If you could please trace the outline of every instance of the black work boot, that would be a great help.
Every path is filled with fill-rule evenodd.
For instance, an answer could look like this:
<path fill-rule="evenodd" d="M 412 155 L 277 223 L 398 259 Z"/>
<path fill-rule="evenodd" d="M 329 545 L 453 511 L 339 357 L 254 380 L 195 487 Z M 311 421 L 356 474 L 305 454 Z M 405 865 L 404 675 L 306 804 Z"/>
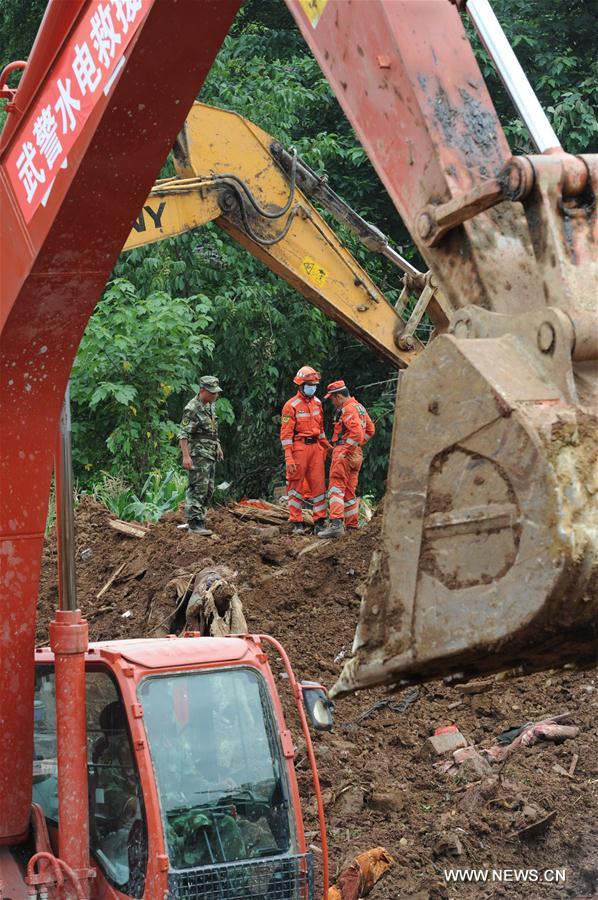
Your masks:
<path fill-rule="evenodd" d="M 295 535 L 306 534 L 306 529 L 305 525 L 301 522 L 293 523 L 291 533 Z"/>
<path fill-rule="evenodd" d="M 318 538 L 325 539 L 333 538 L 331 539 L 341 538 L 345 533 L 344 522 L 340 519 L 333 519 L 330 523 L 329 527 L 323 529 L 317 533 Z"/>
<path fill-rule="evenodd" d="M 314 525 L 314 535 L 319 536 L 327 527 L 326 523 L 326 519 L 321 519 L 316 521 Z"/>
<path fill-rule="evenodd" d="M 189 530 L 196 534 L 207 536 L 211 535 L 212 531 L 206 527 L 204 523 L 200 518 L 194 517 L 189 520 Z"/>

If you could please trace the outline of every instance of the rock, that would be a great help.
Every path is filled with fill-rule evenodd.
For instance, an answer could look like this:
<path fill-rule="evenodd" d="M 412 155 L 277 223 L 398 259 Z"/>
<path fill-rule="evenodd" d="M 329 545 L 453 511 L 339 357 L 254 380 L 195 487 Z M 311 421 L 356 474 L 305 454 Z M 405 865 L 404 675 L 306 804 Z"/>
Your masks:
<path fill-rule="evenodd" d="M 463 855 L 463 847 L 459 838 L 454 831 L 449 831 L 440 834 L 433 848 L 433 853 L 436 858 L 447 856 L 452 857 L 457 857 Z"/>
<path fill-rule="evenodd" d="M 482 780 L 492 775 L 492 768 L 488 761 L 472 747 L 468 747 L 462 750 L 457 750 L 454 754 L 454 760 L 459 766 L 457 776 L 462 778 L 469 782 Z"/>
<path fill-rule="evenodd" d="M 368 806 L 373 809 L 381 812 L 392 813 L 399 813 L 403 808 L 403 800 L 398 794 L 394 794 L 377 792 L 373 792 L 368 801 Z"/>
<path fill-rule="evenodd" d="M 338 792 L 333 799 L 332 803 L 335 814 L 345 816 L 345 815 L 358 813 L 364 808 L 367 792 L 361 785 L 347 785 Z"/>
<path fill-rule="evenodd" d="M 472 785 L 465 790 L 459 802 L 459 808 L 468 812 L 486 804 L 488 800 L 495 799 L 500 791 L 500 782 L 498 776 L 494 775 L 483 780 L 481 784 L 476 784 Z"/>
<path fill-rule="evenodd" d="M 467 746 L 467 742 L 463 736 L 459 731 L 455 731 L 436 735 L 428 738 L 426 742 L 426 746 L 429 752 L 436 756 L 445 756 L 454 752 L 454 751 Z"/>
<path fill-rule="evenodd" d="M 287 556 L 286 550 L 271 543 L 264 543 L 260 555 L 263 562 L 279 566 L 283 564 Z"/>
<path fill-rule="evenodd" d="M 405 837 L 401 837 L 399 841 L 399 845 L 403 847 L 407 846 L 408 845 L 408 841 Z"/>
<path fill-rule="evenodd" d="M 476 715 L 489 716 L 494 716 L 494 704 L 491 696 L 477 694 L 471 697 L 471 709 Z"/>
<path fill-rule="evenodd" d="M 268 526 L 250 526 L 250 532 L 263 540 L 263 542 L 268 542 L 276 538 L 280 535 L 280 527 L 275 525 Z"/>
<path fill-rule="evenodd" d="M 218 534 L 212 533 L 210 537 L 211 541 L 214 542 L 219 542 L 223 539 Z"/>

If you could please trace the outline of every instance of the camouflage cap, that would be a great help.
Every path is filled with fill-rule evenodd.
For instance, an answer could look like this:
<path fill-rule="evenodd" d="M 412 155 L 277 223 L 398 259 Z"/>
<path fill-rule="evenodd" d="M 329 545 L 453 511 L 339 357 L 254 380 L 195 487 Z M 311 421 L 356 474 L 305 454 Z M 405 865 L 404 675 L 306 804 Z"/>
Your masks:
<path fill-rule="evenodd" d="M 219 381 L 217 377 L 210 375 L 205 375 L 200 378 L 199 385 L 200 389 L 204 389 L 212 393 L 221 393 L 222 389 L 219 384 Z"/>

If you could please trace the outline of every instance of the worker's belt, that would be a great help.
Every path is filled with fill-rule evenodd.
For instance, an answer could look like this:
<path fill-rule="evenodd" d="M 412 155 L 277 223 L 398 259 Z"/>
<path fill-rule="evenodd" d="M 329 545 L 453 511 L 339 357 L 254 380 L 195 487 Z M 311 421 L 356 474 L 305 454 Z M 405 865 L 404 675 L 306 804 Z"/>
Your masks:
<path fill-rule="evenodd" d="M 314 444 L 318 442 L 318 436 L 295 436 L 295 440 L 302 441 L 306 444 Z"/>
<path fill-rule="evenodd" d="M 344 445 L 348 442 L 346 440 L 342 439 L 335 441 L 334 443 L 333 441 L 333 446 L 339 446 Z"/>

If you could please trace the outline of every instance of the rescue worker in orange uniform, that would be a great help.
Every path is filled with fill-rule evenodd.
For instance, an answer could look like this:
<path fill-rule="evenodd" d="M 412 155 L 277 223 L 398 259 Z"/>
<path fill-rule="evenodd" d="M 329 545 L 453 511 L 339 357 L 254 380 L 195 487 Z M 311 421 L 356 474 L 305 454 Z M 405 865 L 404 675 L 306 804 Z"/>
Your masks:
<path fill-rule="evenodd" d="M 363 460 L 362 446 L 371 439 L 375 432 L 375 426 L 365 408 L 356 398 L 352 397 L 343 380 L 329 383 L 325 399 L 330 399 L 335 409 L 334 429 L 332 441 L 333 448 L 329 479 L 329 497 L 330 527 L 319 532 L 318 538 L 337 538 L 343 535 L 345 528 L 358 529 L 359 500 L 356 495 L 358 479 Z"/>
<path fill-rule="evenodd" d="M 324 433 L 322 402 L 315 396 L 320 379 L 319 373 L 310 366 L 302 366 L 293 380 L 299 387 L 297 393 L 284 404 L 282 411 L 280 438 L 285 457 L 289 515 L 293 533 L 297 534 L 305 532 L 302 515 L 302 506 L 304 498 L 304 483 L 308 485 L 313 507 L 314 531 L 317 535 L 325 526 L 327 511 L 324 462 L 327 451 L 332 448 Z"/>

